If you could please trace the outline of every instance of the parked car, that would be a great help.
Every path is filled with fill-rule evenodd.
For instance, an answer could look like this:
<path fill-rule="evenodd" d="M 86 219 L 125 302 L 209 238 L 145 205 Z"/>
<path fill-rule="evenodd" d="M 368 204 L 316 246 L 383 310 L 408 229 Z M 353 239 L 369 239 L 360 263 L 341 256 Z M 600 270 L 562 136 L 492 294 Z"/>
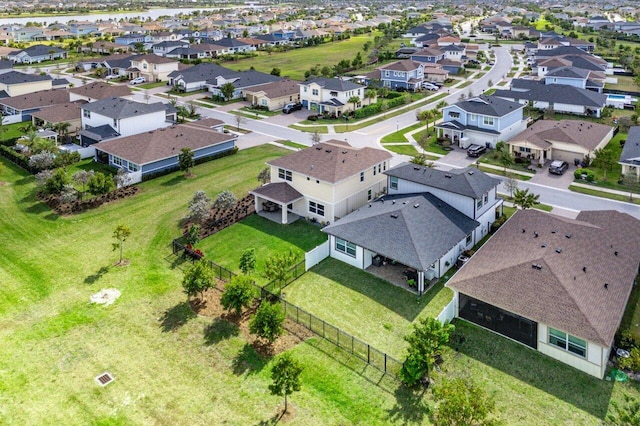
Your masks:
<path fill-rule="evenodd" d="M 137 84 L 141 84 L 146 82 L 146 78 L 144 77 L 139 77 L 132 79 L 130 82 L 130 84 L 134 85 Z"/>
<path fill-rule="evenodd" d="M 105 78 L 105 80 L 117 79 L 121 77 L 120 76 L 116 74 L 109 74 L 111 75 L 107 75 L 103 78 Z"/>
<path fill-rule="evenodd" d="M 549 173 L 560 175 L 562 175 L 568 168 L 568 163 L 565 161 L 555 160 L 550 164 L 549 169 Z"/>
<path fill-rule="evenodd" d="M 442 87 L 442 83 L 435 81 L 430 81 L 429 83 L 440 88 Z"/>
<path fill-rule="evenodd" d="M 491 60 L 488 64 L 492 66 L 495 65 L 495 61 Z"/>
<path fill-rule="evenodd" d="M 484 146 L 473 144 L 468 147 L 467 152 L 468 156 L 471 157 L 478 157 L 482 155 L 482 154 L 486 152 L 487 148 Z"/>
<path fill-rule="evenodd" d="M 294 111 L 297 111 L 302 109 L 302 104 L 300 103 L 290 103 L 286 105 L 285 106 L 282 111 L 283 113 L 288 114 Z"/>
<path fill-rule="evenodd" d="M 426 89 L 433 91 L 437 91 L 439 88 L 439 87 L 435 85 L 428 82 L 423 82 L 422 85 L 423 88 Z"/>

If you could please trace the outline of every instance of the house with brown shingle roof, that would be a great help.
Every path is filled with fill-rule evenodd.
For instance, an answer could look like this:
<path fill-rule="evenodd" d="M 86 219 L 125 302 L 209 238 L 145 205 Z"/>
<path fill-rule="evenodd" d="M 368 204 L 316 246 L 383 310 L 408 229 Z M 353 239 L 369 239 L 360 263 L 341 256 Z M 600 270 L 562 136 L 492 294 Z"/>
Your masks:
<path fill-rule="evenodd" d="M 76 100 L 78 101 L 57 105 L 53 108 L 46 108 L 32 113 L 32 122 L 37 127 L 46 127 L 55 125 L 61 123 L 69 123 L 69 127 L 68 130 L 69 134 L 74 134 L 81 129 L 81 106 L 87 102 L 84 100 Z"/>
<path fill-rule="evenodd" d="M 196 126 L 186 123 L 163 128 L 130 136 L 109 140 L 95 144 L 96 160 L 118 168 L 122 168 L 129 172 L 133 183 L 140 182 L 145 175 L 170 170 L 178 170 L 178 156 L 183 148 L 190 148 L 194 154 L 194 159 L 199 160 L 215 157 L 235 149 L 236 136 L 217 131 L 201 126 Z"/>
<path fill-rule="evenodd" d="M 245 89 L 244 93 L 247 100 L 253 105 L 267 108 L 270 111 L 282 109 L 286 104 L 300 102 L 300 82 L 293 80 L 284 80 L 263 84 Z"/>
<path fill-rule="evenodd" d="M 559 160 L 566 161 L 571 164 L 577 161 L 581 162 L 588 154 L 592 159 L 594 150 L 604 148 L 613 137 L 614 128 L 606 125 L 580 120 L 539 120 L 525 130 L 515 136 L 507 142 L 513 156 L 526 158 L 543 164 L 550 160 Z"/>
<path fill-rule="evenodd" d="M 268 162 L 270 169 L 271 182 L 250 192 L 255 198 L 256 212 L 275 209 L 281 211 L 280 222 L 285 224 L 301 217 L 307 217 L 320 222 L 329 223 L 357 209 L 384 192 L 387 177 L 382 173 L 389 168 L 391 156 L 388 151 L 371 148 L 355 148 L 344 141 L 330 140 Z"/>
<path fill-rule="evenodd" d="M 530 347 L 586 373 L 600 378 L 604 376 L 615 334 L 619 326 L 635 280 L 640 262 L 640 221 L 626 214 L 615 211 L 583 211 L 574 220 L 535 210 L 522 210 L 515 213 L 470 259 L 445 285 L 454 291 L 455 316 L 471 322 Z"/>
<path fill-rule="evenodd" d="M 96 81 L 82 86 L 74 87 L 69 89 L 70 97 L 71 101 L 82 100 L 89 102 L 93 102 L 99 100 L 112 97 L 125 98 L 129 97 L 132 93 L 130 88 L 126 85 L 112 85 L 105 82 Z"/>
<path fill-rule="evenodd" d="M 151 82 L 168 81 L 168 76 L 172 71 L 177 71 L 179 62 L 176 60 L 152 54 L 145 54 L 132 57 L 130 68 L 127 70 L 129 79 L 140 77 L 144 77 L 147 81 Z"/>
<path fill-rule="evenodd" d="M 53 89 L 51 90 L 45 90 L 12 97 L 4 98 L 0 99 L 0 111 L 5 115 L 4 120 L 5 124 L 31 120 L 31 113 L 47 108 L 70 102 L 69 92 L 65 89 Z"/>

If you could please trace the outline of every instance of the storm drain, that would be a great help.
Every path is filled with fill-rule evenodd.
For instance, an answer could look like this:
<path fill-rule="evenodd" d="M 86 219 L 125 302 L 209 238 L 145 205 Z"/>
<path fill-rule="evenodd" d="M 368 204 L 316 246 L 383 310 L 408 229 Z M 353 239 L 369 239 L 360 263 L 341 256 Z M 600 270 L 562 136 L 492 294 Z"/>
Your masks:
<path fill-rule="evenodd" d="M 96 377 L 95 379 L 98 384 L 103 387 L 115 380 L 113 376 L 108 372 L 105 372 Z"/>

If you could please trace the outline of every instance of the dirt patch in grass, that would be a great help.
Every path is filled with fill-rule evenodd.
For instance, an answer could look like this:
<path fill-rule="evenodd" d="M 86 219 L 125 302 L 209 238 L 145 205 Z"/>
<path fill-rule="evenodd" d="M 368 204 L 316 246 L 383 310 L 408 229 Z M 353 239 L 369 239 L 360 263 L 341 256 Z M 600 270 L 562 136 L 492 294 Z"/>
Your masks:
<path fill-rule="evenodd" d="M 245 339 L 253 348 L 257 353 L 264 357 L 272 357 L 288 350 L 308 339 L 315 336 L 311 331 L 287 318 L 284 323 L 285 333 L 281 336 L 272 344 L 266 342 L 249 332 L 249 322 L 260 304 L 260 300 L 255 300 L 252 306 L 246 310 L 239 316 L 224 309 L 220 300 L 224 287 L 224 282 L 218 282 L 216 287 L 205 292 L 202 298 L 192 298 L 189 302 L 192 308 L 196 314 L 226 321 L 237 326 Z"/>

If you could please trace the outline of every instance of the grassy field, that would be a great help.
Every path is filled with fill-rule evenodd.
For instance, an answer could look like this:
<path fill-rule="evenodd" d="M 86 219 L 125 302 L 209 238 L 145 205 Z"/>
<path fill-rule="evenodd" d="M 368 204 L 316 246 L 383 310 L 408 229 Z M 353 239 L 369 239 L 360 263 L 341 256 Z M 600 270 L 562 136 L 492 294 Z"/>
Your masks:
<path fill-rule="evenodd" d="M 415 147 L 408 142 L 403 144 L 382 144 L 383 148 L 395 153 L 402 155 L 414 156 L 419 154 Z"/>
<path fill-rule="evenodd" d="M 285 52 L 275 52 L 270 55 L 265 52 L 259 52 L 257 57 L 225 62 L 224 67 L 236 70 L 247 70 L 252 67 L 261 72 L 270 73 L 273 68 L 281 68 L 282 76 L 297 80 L 304 80 L 304 73 L 316 64 L 333 66 L 345 58 L 353 58 L 367 41 L 372 41 L 377 33 L 369 33 L 364 35 L 353 36 L 349 39 L 306 48 L 295 49 Z"/>
<path fill-rule="evenodd" d="M 328 237 L 319 228 L 303 220 L 299 220 L 287 225 L 278 224 L 256 215 L 253 215 L 219 232 L 200 241 L 197 246 L 206 254 L 208 259 L 217 263 L 236 273 L 241 273 L 238 265 L 242 252 L 249 248 L 255 248 L 257 262 L 255 278 L 258 283 L 262 285 L 268 282 L 262 275 L 265 261 L 272 254 L 291 251 L 296 254 L 298 261 L 304 260 L 304 253 L 325 242 Z"/>
<path fill-rule="evenodd" d="M 21 122 L 19 123 L 8 124 L 2 126 L 3 128 L 2 134 L 0 136 L 0 140 L 4 141 L 7 140 L 16 138 L 25 134 L 19 130 L 22 126 L 23 127 L 27 124 Z"/>
<path fill-rule="evenodd" d="M 624 91 L 636 92 L 640 91 L 640 87 L 634 82 L 634 78 L 631 76 L 614 76 L 618 80 L 617 84 L 611 84 L 607 83 L 605 88 Z"/>
<path fill-rule="evenodd" d="M 408 140 L 405 135 L 405 134 L 415 130 L 422 126 L 422 123 L 419 122 L 415 124 L 404 128 L 397 131 L 384 136 L 381 140 L 381 143 L 396 142 L 408 142 Z"/>

